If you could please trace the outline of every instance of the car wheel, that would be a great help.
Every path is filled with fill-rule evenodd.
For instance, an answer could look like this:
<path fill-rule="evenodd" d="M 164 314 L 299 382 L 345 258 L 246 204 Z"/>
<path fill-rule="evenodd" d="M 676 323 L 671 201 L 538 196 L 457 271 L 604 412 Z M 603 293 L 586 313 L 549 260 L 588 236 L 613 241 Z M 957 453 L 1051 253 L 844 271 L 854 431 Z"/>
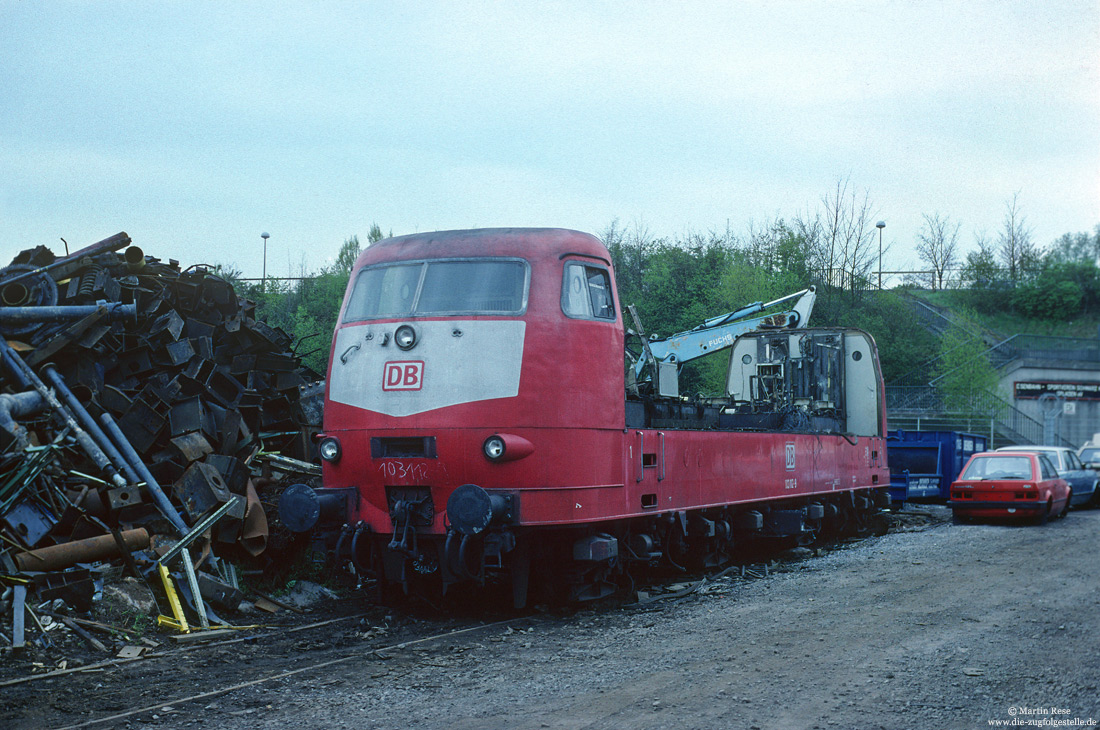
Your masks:
<path fill-rule="evenodd" d="M 1072 499 L 1072 490 L 1070 490 L 1067 495 L 1066 501 L 1063 507 L 1057 516 L 1058 519 L 1064 519 L 1069 511 L 1070 507 L 1070 503 Z"/>
<path fill-rule="evenodd" d="M 1100 481 L 1094 485 L 1092 496 L 1085 506 L 1095 508 L 1100 507 Z"/>
<path fill-rule="evenodd" d="M 1048 521 L 1051 515 L 1052 507 L 1052 498 L 1048 498 L 1048 500 L 1040 512 L 1034 519 L 1034 525 L 1045 525 Z"/>
<path fill-rule="evenodd" d="M 973 520 L 969 517 L 964 516 L 954 512 L 952 514 L 952 523 L 955 525 L 961 525 L 970 524 Z"/>

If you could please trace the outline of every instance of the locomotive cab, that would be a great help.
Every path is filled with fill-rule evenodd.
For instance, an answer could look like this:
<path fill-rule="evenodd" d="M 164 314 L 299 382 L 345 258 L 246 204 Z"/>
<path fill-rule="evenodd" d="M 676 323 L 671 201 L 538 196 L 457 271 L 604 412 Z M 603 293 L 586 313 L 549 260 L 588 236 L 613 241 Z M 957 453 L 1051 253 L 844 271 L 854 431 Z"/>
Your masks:
<path fill-rule="evenodd" d="M 361 539 L 344 541 L 361 570 L 375 569 L 386 579 L 406 585 L 413 575 L 437 574 L 445 584 L 480 576 L 485 565 L 509 560 L 516 525 L 555 521 L 564 516 L 549 493 L 622 482 L 616 459 L 623 422 L 621 357 L 623 337 L 608 252 L 595 237 L 575 232 L 549 229 L 505 229 L 421 234 L 381 240 L 362 252 L 350 278 L 330 357 L 322 446 L 324 490 L 345 489 L 354 495 L 341 520 Z M 475 549 L 485 560 L 471 559 Z"/>

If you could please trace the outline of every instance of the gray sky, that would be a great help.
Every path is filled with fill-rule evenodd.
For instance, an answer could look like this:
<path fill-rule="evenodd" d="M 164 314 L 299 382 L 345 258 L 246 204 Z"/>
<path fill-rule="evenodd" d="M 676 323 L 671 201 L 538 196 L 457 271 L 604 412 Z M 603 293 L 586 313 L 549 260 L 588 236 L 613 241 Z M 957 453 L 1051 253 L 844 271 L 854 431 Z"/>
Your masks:
<path fill-rule="evenodd" d="M 812 211 L 841 177 L 869 193 L 893 249 L 885 268 L 915 265 L 914 240 L 923 213 L 938 212 L 962 223 L 961 242 L 969 248 L 977 231 L 995 235 L 1014 193 L 1038 244 L 1100 224 L 1100 2 L 1010 2 L 551 2 L 83 2 L 0 0 L 0 266 L 21 249 L 44 243 L 61 254 L 61 236 L 75 249 L 125 229 L 148 254 L 192 263 L 233 263 L 249 277 L 261 274 L 262 231 L 270 232 L 267 266 L 273 276 L 315 269 L 331 261 L 347 236 L 365 237 L 372 222 L 393 233 L 493 226 L 561 226 L 599 233 L 614 219 L 664 235 L 729 228 L 741 235 L 751 223 Z"/>

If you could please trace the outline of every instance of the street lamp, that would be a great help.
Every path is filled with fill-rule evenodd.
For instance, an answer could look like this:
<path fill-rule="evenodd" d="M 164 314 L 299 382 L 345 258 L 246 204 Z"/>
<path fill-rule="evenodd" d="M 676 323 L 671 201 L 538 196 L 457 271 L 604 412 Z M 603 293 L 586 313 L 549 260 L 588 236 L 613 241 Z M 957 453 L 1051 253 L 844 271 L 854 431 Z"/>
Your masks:
<path fill-rule="evenodd" d="M 264 232 L 260 234 L 264 242 L 263 265 L 263 277 L 261 283 L 261 292 L 265 292 L 266 282 L 266 257 L 267 241 L 270 236 L 269 232 Z M 880 268 L 881 270 L 881 263 Z"/>
<path fill-rule="evenodd" d="M 882 232 L 886 225 L 885 221 L 880 220 L 876 223 L 879 233 L 879 266 L 878 287 L 881 292 L 882 289 Z"/>

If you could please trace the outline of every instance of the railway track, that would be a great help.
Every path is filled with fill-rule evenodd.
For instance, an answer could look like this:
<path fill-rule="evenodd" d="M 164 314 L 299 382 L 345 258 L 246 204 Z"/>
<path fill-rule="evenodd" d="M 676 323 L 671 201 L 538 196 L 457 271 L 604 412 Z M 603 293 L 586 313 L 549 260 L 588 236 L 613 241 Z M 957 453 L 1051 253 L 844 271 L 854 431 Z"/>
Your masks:
<path fill-rule="evenodd" d="M 206 642 L 174 645 L 164 644 L 138 658 L 109 660 L 0 682 L 0 704 L 7 728 L 78 728 L 113 727 L 134 719 L 148 720 L 168 714 L 178 717 L 202 713 L 204 702 L 249 688 L 303 675 L 300 682 L 331 677 L 324 672 L 345 663 L 379 663 L 380 673 L 388 673 L 394 659 L 446 642 L 448 648 L 488 632 L 504 630 L 538 619 L 520 616 L 499 620 L 433 620 L 401 616 L 378 606 L 352 612 L 352 602 L 344 601 L 336 609 L 343 614 L 294 626 L 272 627 Z"/>

